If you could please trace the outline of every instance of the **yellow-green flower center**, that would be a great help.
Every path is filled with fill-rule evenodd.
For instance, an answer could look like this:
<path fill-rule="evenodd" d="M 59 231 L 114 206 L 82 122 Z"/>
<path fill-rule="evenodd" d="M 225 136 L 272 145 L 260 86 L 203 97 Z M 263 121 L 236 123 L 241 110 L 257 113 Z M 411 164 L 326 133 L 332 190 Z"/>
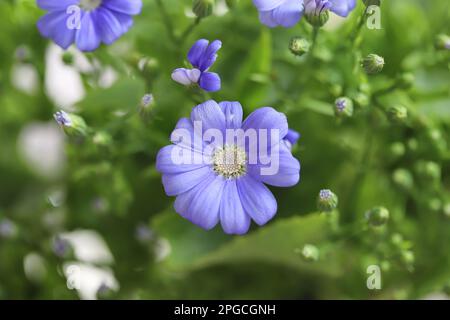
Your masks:
<path fill-rule="evenodd" d="M 91 11 L 95 9 L 101 5 L 102 0 L 80 0 L 80 5 L 81 9 L 85 10 L 86 11 Z"/>
<path fill-rule="evenodd" d="M 238 178 L 246 173 L 246 163 L 247 159 L 245 151 L 241 148 L 235 145 L 224 145 L 226 146 L 216 149 L 212 158 L 213 168 L 216 173 L 228 179 L 234 178 Z"/>

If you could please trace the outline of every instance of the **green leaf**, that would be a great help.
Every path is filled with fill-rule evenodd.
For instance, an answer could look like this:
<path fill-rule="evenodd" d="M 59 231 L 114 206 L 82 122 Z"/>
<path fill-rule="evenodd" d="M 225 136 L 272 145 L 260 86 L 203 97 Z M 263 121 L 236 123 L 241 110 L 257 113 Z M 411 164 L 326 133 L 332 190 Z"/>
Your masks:
<path fill-rule="evenodd" d="M 238 264 L 248 262 L 261 262 L 284 266 L 304 271 L 314 271 L 321 272 L 331 275 L 336 275 L 340 270 L 335 261 L 329 261 L 329 257 L 324 257 L 322 261 L 315 263 L 305 262 L 300 256 L 298 252 L 306 244 L 312 244 L 319 245 L 326 241 L 328 222 L 325 216 L 317 213 L 302 217 L 297 216 L 286 219 L 278 219 L 270 224 L 252 232 L 248 235 L 232 237 L 224 235 L 220 227 L 216 227 L 213 231 L 208 232 L 201 230 L 172 212 L 167 212 L 155 220 L 153 226 L 160 236 L 165 237 L 171 244 L 172 252 L 167 261 L 169 267 L 184 271 L 200 269 L 223 264 Z"/>

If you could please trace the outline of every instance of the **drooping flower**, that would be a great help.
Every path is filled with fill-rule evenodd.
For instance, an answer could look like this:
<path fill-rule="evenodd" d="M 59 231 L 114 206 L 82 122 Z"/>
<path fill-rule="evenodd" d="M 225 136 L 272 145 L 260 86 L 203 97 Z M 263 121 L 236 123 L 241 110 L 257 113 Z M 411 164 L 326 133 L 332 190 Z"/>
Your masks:
<path fill-rule="evenodd" d="M 273 218 L 277 210 L 277 201 L 265 184 L 280 187 L 289 187 L 298 183 L 300 176 L 300 163 L 292 155 L 290 150 L 283 141 L 288 134 L 288 123 L 285 115 L 270 107 L 259 108 L 252 113 L 243 122 L 243 110 L 239 102 L 217 102 L 210 100 L 194 108 L 190 119 L 184 118 L 180 119 L 171 137 L 172 144 L 161 149 L 157 157 L 157 170 L 162 173 L 162 182 L 167 195 L 177 197 L 174 205 L 176 212 L 193 223 L 207 230 L 211 229 L 220 222 L 226 234 L 244 234 L 248 232 L 252 219 L 259 225 L 263 225 Z M 249 139 L 236 139 L 239 133 Z M 215 132 L 214 139 L 210 139 L 212 132 Z"/>
<path fill-rule="evenodd" d="M 264 24 L 270 27 L 282 26 L 287 28 L 292 27 L 299 22 L 303 14 L 312 15 L 319 15 L 329 10 L 340 16 L 345 17 L 356 7 L 356 0 L 253 0 L 253 2 L 259 12 L 260 21 Z"/>
<path fill-rule="evenodd" d="M 66 50 L 73 42 L 82 51 L 93 51 L 99 47 L 102 42 L 109 45 L 116 41 L 119 37 L 126 33 L 133 24 L 133 20 L 132 16 L 140 14 L 142 7 L 142 0 L 129 0 L 125 1 L 121 0 L 37 0 L 37 4 L 40 8 L 49 11 L 37 23 L 38 28 L 43 37 L 52 39 L 55 43 Z"/>
<path fill-rule="evenodd" d="M 172 79 L 177 82 L 186 86 L 197 84 L 206 91 L 212 92 L 220 90 L 221 86 L 221 79 L 217 73 L 213 73 L 208 71 L 210 67 L 214 64 L 217 58 L 217 52 L 221 49 L 222 43 L 220 40 L 214 40 L 210 45 L 208 40 L 202 39 L 199 40 L 193 45 L 188 54 L 188 59 L 192 66 L 192 69 L 180 68 L 174 70 L 172 74 Z"/>

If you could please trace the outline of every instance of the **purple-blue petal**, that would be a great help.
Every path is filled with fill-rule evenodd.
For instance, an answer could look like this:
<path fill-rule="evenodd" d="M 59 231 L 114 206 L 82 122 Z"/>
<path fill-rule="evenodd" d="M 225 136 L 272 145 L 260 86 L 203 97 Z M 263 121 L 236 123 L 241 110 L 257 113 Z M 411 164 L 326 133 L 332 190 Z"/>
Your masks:
<path fill-rule="evenodd" d="M 338 15 L 343 17 L 347 17 L 350 12 L 355 9 L 356 5 L 356 0 L 329 0 L 332 4 L 330 10 Z"/>
<path fill-rule="evenodd" d="M 219 105 L 222 109 L 223 113 L 225 114 L 226 128 L 229 129 L 237 129 L 241 128 L 242 124 L 243 116 L 243 110 L 241 104 L 238 102 L 233 102 L 223 101 L 225 102 L 220 102 Z"/>
<path fill-rule="evenodd" d="M 158 153 L 156 161 L 156 169 L 160 172 L 164 174 L 175 174 L 182 173 L 195 170 L 207 165 L 203 163 L 197 164 L 187 161 L 187 163 L 183 163 L 183 152 L 188 152 L 185 148 L 175 145 L 169 145 L 162 148 Z"/>
<path fill-rule="evenodd" d="M 290 129 L 288 129 L 288 133 L 287 134 L 284 138 L 284 140 L 287 140 L 290 144 L 292 146 L 296 145 L 298 141 L 299 140 L 301 135 L 297 131 Z"/>
<path fill-rule="evenodd" d="M 87 12 L 83 13 L 80 24 L 81 24 L 81 29 L 77 30 L 75 38 L 76 44 L 79 49 L 83 51 L 93 51 L 99 47 L 101 42 L 101 38 L 100 34 L 99 29 L 96 22 L 96 11 Z"/>
<path fill-rule="evenodd" d="M 286 116 L 282 113 L 281 113 L 270 107 L 264 107 L 256 110 L 249 115 L 244 122 L 242 127 L 244 130 L 253 129 L 267 129 L 269 135 L 271 130 L 276 130 L 279 134 L 280 140 L 285 137 L 288 132 L 288 124 Z"/>
<path fill-rule="evenodd" d="M 206 91 L 211 92 L 215 92 L 220 90 L 221 86 L 221 81 L 220 77 L 217 73 L 207 72 L 203 72 L 200 77 L 199 82 L 199 86 Z"/>
<path fill-rule="evenodd" d="M 115 15 L 109 10 L 100 7 L 96 10 L 97 18 L 96 22 L 101 36 L 101 40 L 106 44 L 110 45 L 120 37 L 123 33 L 124 29 L 122 25 Z"/>
<path fill-rule="evenodd" d="M 131 15 L 136 15 L 140 14 L 142 7 L 142 0 L 125 0 L 127 1 L 121 0 L 103 0 L 102 2 L 102 6 L 115 11 L 126 14 Z"/>
<path fill-rule="evenodd" d="M 290 187 L 295 185 L 299 182 L 300 178 L 300 164 L 298 160 L 294 157 L 292 155 L 289 149 L 283 144 L 279 144 L 278 153 L 269 158 L 264 159 L 265 163 L 269 163 L 268 165 L 249 165 L 248 170 L 249 174 L 257 180 L 270 185 L 280 187 Z M 265 174 L 260 170 L 264 167 L 274 166 L 276 160 L 278 163 L 278 170 L 272 174 Z M 278 154 L 278 160 L 273 157 L 277 157 Z M 271 160 L 270 163 L 266 160 Z"/>
<path fill-rule="evenodd" d="M 220 49 L 222 46 L 222 42 L 219 40 L 215 40 L 207 47 L 200 59 L 199 62 L 198 68 L 203 72 L 209 69 L 214 63 L 217 59 L 217 53 Z"/>
<path fill-rule="evenodd" d="M 192 66 L 196 67 L 197 69 L 200 65 L 200 60 L 207 48 L 209 43 L 209 41 L 205 39 L 201 39 L 197 41 L 196 41 L 188 53 L 188 59 Z"/>
<path fill-rule="evenodd" d="M 259 11 L 270 11 L 281 5 L 288 0 L 253 0 L 253 3 L 258 10 Z"/>
<path fill-rule="evenodd" d="M 52 11 L 41 17 L 37 23 L 38 29 L 43 36 L 47 38 L 51 38 L 55 43 L 64 49 L 66 49 L 74 42 L 76 31 L 75 29 L 72 30 L 67 27 L 67 17 L 65 11 Z"/>
<path fill-rule="evenodd" d="M 214 100 L 209 100 L 193 108 L 191 115 L 191 120 L 193 123 L 197 121 L 201 122 L 204 131 L 211 129 L 217 129 L 223 132 L 225 129 L 225 116 L 220 107 Z"/>
<path fill-rule="evenodd" d="M 245 212 L 260 226 L 265 224 L 275 216 L 277 209 L 277 204 L 276 200 L 271 192 L 262 182 L 258 181 L 247 175 L 237 180 L 238 192 Z"/>
<path fill-rule="evenodd" d="M 236 234 L 241 235 L 247 233 L 249 229 L 251 220 L 249 215 L 245 213 L 244 209 L 241 202 L 237 186 L 236 180 L 226 180 L 223 190 L 220 208 L 220 221 L 223 229 L 225 233 L 230 234 Z"/>
<path fill-rule="evenodd" d="M 66 9 L 72 5 L 77 5 L 79 4 L 79 0 L 37 0 L 37 4 L 41 9 L 50 11 L 57 10 L 66 11 Z"/>
<path fill-rule="evenodd" d="M 272 11 L 272 18 L 277 24 L 286 28 L 292 27 L 298 23 L 302 16 L 304 8 L 303 3 L 298 0 L 287 0 L 287 1 Z"/>
<path fill-rule="evenodd" d="M 201 182 L 212 173 L 211 167 L 205 166 L 197 169 L 181 173 L 171 174 L 163 174 L 162 179 L 164 189 L 167 195 L 171 196 L 175 196 L 183 193 L 188 191 L 197 185 Z"/>

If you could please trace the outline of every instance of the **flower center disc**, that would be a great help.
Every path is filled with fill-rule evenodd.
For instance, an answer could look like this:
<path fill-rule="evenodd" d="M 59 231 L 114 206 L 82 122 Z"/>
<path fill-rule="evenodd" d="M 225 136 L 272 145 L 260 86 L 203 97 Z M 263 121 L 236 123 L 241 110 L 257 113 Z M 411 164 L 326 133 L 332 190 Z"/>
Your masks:
<path fill-rule="evenodd" d="M 212 160 L 213 164 L 213 168 L 216 173 L 223 176 L 228 179 L 231 178 L 236 178 L 242 176 L 246 171 L 246 155 L 244 150 L 235 145 L 226 145 L 222 148 L 219 148 L 214 152 Z"/>
<path fill-rule="evenodd" d="M 80 5 L 81 9 L 82 9 L 86 11 L 91 11 L 95 9 L 101 5 L 102 0 L 80 0 Z"/>

